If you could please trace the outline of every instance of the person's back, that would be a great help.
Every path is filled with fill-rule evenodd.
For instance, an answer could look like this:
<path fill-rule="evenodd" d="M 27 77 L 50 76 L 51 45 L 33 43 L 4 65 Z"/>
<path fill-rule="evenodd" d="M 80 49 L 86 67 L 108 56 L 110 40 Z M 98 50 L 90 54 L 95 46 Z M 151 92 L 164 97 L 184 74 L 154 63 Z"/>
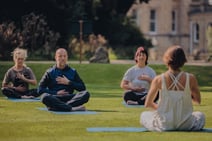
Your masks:
<path fill-rule="evenodd" d="M 168 70 L 160 75 L 156 76 L 153 80 L 145 101 L 145 106 L 153 109 L 156 111 L 146 111 L 141 113 L 140 123 L 146 128 L 151 131 L 156 131 L 179 130 L 200 130 L 204 127 L 205 121 L 205 115 L 201 112 L 193 112 L 193 105 L 192 101 L 198 104 L 202 103 L 201 102 L 201 97 L 200 92 L 198 86 L 197 80 L 194 75 L 181 71 L 180 67 L 181 68 L 187 60 L 184 52 L 182 48 L 178 46 L 172 46 L 164 53 L 163 60 L 167 66 Z M 158 103 L 154 103 L 154 98 L 156 97 L 158 89 L 160 91 L 160 95 Z"/>
<path fill-rule="evenodd" d="M 162 129 L 160 130 L 184 130 L 188 129 L 191 124 L 191 120 L 188 119 L 191 118 L 191 117 L 193 109 L 192 106 L 192 101 L 190 93 L 189 80 L 189 74 L 187 73 L 181 72 L 176 76 L 171 73 L 167 75 L 163 74 L 161 75 L 162 83 L 162 88 L 160 94 L 160 103 L 159 103 L 157 111 L 160 118 L 158 118 L 159 120 L 164 119 L 162 120 L 166 122 L 160 122 L 162 123 L 161 127 Z"/>

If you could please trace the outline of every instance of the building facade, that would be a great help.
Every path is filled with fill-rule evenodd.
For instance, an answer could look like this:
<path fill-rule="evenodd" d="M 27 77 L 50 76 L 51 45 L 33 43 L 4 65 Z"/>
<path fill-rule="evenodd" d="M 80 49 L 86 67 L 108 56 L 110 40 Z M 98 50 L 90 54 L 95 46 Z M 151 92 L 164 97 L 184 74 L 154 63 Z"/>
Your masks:
<path fill-rule="evenodd" d="M 152 39 L 155 48 L 153 49 L 157 51 L 158 60 L 160 57 L 167 48 L 172 45 L 179 45 L 183 47 L 187 55 L 191 57 L 198 55 L 205 56 L 207 53 L 207 41 L 206 32 L 208 27 L 212 22 L 212 0 L 150 0 L 149 3 L 139 3 L 139 1 L 135 1 L 130 10 L 128 11 L 127 16 L 131 18 L 132 22 L 137 26 L 147 39 Z"/>

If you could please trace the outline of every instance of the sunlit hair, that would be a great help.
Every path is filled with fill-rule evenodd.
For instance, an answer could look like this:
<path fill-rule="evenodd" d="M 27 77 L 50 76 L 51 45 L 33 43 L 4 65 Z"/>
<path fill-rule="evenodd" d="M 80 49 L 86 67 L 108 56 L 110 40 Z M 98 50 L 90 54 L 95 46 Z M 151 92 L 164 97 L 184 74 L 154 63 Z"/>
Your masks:
<path fill-rule="evenodd" d="M 147 50 L 143 47 L 138 47 L 134 57 L 135 62 L 137 63 L 138 62 L 137 57 L 138 55 L 139 57 L 140 53 L 142 53 L 146 54 L 146 58 L 145 65 L 149 64 L 148 63 L 148 54 Z"/>
<path fill-rule="evenodd" d="M 27 57 L 27 50 L 25 49 L 19 48 L 18 48 L 14 49 L 14 51 L 12 53 L 13 58 L 14 62 L 17 58 L 23 58 L 25 60 Z"/>
<path fill-rule="evenodd" d="M 182 67 L 187 61 L 185 54 L 182 48 L 181 47 L 176 45 L 177 46 L 172 46 L 168 48 L 164 54 L 163 59 L 164 63 L 168 66 L 169 66 L 174 70 L 176 70 Z"/>

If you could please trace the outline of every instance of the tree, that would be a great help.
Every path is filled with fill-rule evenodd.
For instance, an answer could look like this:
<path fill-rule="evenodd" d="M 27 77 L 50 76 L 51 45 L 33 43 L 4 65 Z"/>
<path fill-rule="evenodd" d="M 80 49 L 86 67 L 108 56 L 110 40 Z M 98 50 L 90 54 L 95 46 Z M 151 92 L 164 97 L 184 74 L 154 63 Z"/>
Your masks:
<path fill-rule="evenodd" d="M 11 21 L 15 23 L 17 29 L 21 28 L 22 24 L 22 16 L 32 13 L 36 15 L 42 15 L 46 17 L 46 20 L 50 29 L 60 33 L 61 37 L 57 42 L 58 45 L 62 47 L 67 47 L 68 41 L 69 43 L 71 21 L 77 21 L 81 19 L 85 21 L 92 21 L 93 25 L 93 33 L 97 34 L 101 34 L 105 36 L 109 41 L 111 45 L 115 45 L 120 44 L 126 45 L 149 44 L 149 42 L 144 39 L 142 34 L 139 34 L 138 29 L 130 25 L 127 21 L 125 15 L 127 11 L 134 2 L 136 0 L 20 0 L 16 1 L 12 0 L 2 0 L 2 4 L 0 6 L 0 23 L 3 23 L 5 21 Z M 30 50 L 32 51 L 36 50 L 39 46 L 32 45 Z M 147 2 L 150 0 L 138 0 L 141 2 Z M 120 34 L 121 31 L 124 34 Z M 2 40 L 0 36 L 0 41 Z"/>
<path fill-rule="evenodd" d="M 60 37 L 60 34 L 50 29 L 46 20 L 45 16 L 41 15 L 36 15 L 33 13 L 29 13 L 31 14 L 25 15 L 22 17 L 21 26 L 18 27 L 13 21 L 3 22 L 5 23 L 0 24 L 0 48 L 2 51 L 0 54 L 0 58 L 6 60 L 10 59 L 10 52 L 16 48 L 16 47 L 23 48 L 27 49 L 29 53 L 33 53 L 35 54 L 38 50 L 40 55 L 48 57 L 48 59 L 52 59 L 51 52 L 55 51 L 55 50 L 57 46 L 57 42 Z"/>
<path fill-rule="evenodd" d="M 109 41 L 111 45 L 116 51 L 118 53 L 123 52 L 123 50 L 129 50 L 122 54 L 125 56 L 133 56 L 134 51 L 136 47 L 141 45 L 147 47 L 148 47 L 152 46 L 150 40 L 147 40 L 144 38 L 142 33 L 140 33 L 139 29 L 138 29 L 130 23 L 126 16 L 126 13 L 134 2 L 134 0 L 124 0 L 126 1 L 120 0 L 101 0 L 101 4 L 99 4 L 96 8 L 96 17 L 94 24 L 94 30 L 95 32 L 103 34 Z M 148 2 L 148 0 L 140 0 L 140 2 Z"/>

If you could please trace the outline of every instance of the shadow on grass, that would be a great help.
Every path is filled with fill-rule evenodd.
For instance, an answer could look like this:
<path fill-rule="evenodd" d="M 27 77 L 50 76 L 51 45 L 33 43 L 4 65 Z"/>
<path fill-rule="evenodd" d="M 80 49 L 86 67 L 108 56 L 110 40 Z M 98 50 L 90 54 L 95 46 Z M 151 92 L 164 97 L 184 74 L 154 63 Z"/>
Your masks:
<path fill-rule="evenodd" d="M 122 95 L 108 94 L 93 94 L 92 97 L 99 98 L 122 98 Z"/>
<path fill-rule="evenodd" d="M 93 109 L 88 111 L 102 112 L 119 112 L 121 111 L 113 110 L 101 110 L 97 109 Z"/>

